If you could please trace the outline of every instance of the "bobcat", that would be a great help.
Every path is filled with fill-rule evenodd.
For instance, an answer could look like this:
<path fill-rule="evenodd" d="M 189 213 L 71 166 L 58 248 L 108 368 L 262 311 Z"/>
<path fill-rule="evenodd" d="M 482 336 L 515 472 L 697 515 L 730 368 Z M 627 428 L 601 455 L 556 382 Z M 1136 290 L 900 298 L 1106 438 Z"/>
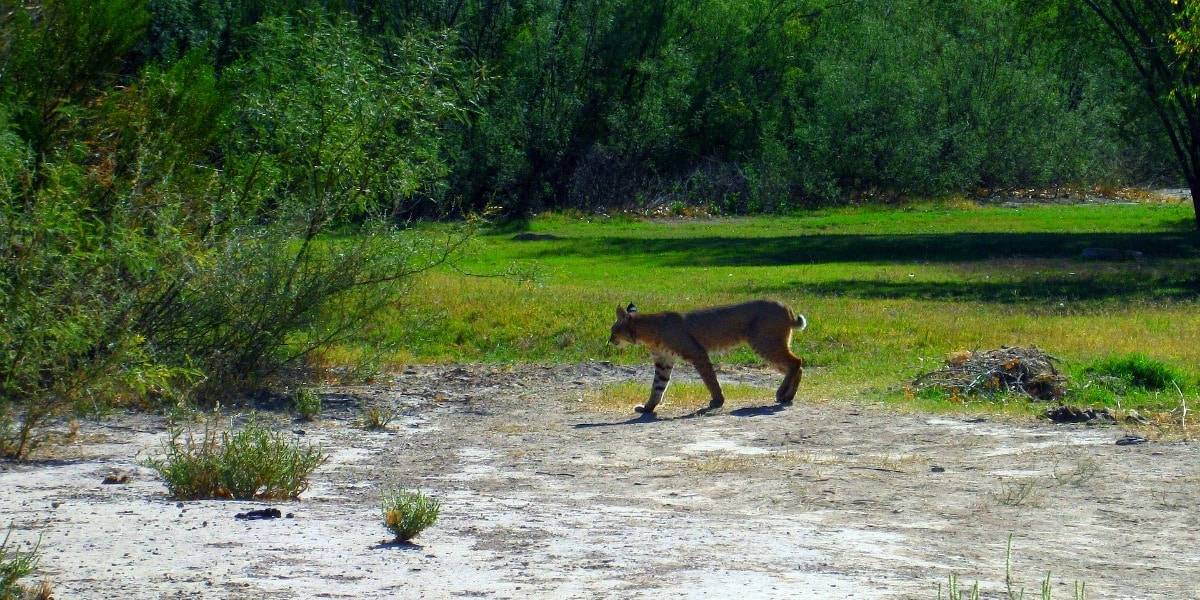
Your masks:
<path fill-rule="evenodd" d="M 634 409 L 641 413 L 653 413 L 665 394 L 676 358 L 681 358 L 694 365 L 711 394 L 710 409 L 723 406 L 724 397 L 708 353 L 745 342 L 760 356 L 786 376 L 775 394 L 779 404 L 790 404 L 793 400 L 802 376 L 803 360 L 791 352 L 790 345 L 793 330 L 803 330 L 808 323 L 803 315 L 797 316 L 789 306 L 774 300 L 755 300 L 739 304 L 698 310 L 686 313 L 670 312 L 639 314 L 633 303 L 624 309 L 617 307 L 616 320 L 611 329 L 609 343 L 620 346 L 642 343 L 650 349 L 654 360 L 655 376 L 649 400 Z"/>

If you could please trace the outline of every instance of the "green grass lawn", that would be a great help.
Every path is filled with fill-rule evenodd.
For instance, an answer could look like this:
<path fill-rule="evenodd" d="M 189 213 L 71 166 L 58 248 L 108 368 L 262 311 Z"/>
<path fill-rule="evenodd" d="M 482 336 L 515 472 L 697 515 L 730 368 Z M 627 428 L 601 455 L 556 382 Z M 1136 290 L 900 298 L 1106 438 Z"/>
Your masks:
<path fill-rule="evenodd" d="M 1200 366 L 1200 237 L 1193 229 L 1191 205 L 1162 203 L 1084 205 L 964 206 L 937 204 L 899 208 L 852 208 L 815 211 L 798 216 L 661 220 L 625 217 L 543 215 L 523 223 L 486 230 L 474 240 L 455 268 L 427 274 L 416 283 L 409 306 L 386 316 L 388 335 L 401 349 L 385 359 L 391 363 L 446 361 L 503 362 L 648 361 L 644 349 L 615 350 L 605 344 L 616 306 L 634 301 L 643 312 L 686 309 L 765 296 L 785 301 L 809 318 L 809 329 L 797 335 L 792 348 L 808 362 L 799 398 L 896 398 L 915 375 L 939 367 L 950 352 L 1033 345 L 1062 360 L 1073 376 L 1093 361 L 1115 355 L 1144 354 L 1181 372 L 1181 387 L 1194 397 Z M 1145 258 L 1131 261 L 1087 261 L 1080 253 L 1090 247 L 1138 250 Z M 1180 405 L 1179 393 L 1142 394 L 1137 403 L 1161 408 Z M 738 349 L 717 361 L 755 363 L 753 354 Z"/>

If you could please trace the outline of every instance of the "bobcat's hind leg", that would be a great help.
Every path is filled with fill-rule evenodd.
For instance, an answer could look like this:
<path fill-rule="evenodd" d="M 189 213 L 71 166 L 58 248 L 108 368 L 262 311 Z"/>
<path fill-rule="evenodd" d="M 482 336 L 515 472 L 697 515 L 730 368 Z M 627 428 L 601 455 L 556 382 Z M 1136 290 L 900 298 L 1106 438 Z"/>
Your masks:
<path fill-rule="evenodd" d="M 777 391 L 776 396 L 777 402 L 781 404 L 791 404 L 797 392 L 803 373 L 803 360 L 790 354 L 790 360 L 783 364 L 777 365 L 777 367 L 780 371 L 785 373 L 784 379 Z"/>
<path fill-rule="evenodd" d="M 662 400 L 669 385 L 674 364 L 676 359 L 668 355 L 653 354 L 655 375 L 649 400 L 643 405 L 636 406 L 635 411 L 641 413 L 653 413 L 656 407 Z"/>
<path fill-rule="evenodd" d="M 790 329 L 777 337 L 751 338 L 750 345 L 755 352 L 781 373 L 785 375 L 784 379 L 776 393 L 776 401 L 781 404 L 791 404 L 796 394 L 803 372 L 803 360 L 792 353 L 790 348 L 791 334 Z"/>

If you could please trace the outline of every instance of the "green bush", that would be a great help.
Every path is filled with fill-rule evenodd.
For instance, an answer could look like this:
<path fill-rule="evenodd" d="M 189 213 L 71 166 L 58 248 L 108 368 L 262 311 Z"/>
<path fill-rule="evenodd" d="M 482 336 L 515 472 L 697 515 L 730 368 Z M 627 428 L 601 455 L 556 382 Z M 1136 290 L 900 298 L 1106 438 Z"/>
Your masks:
<path fill-rule="evenodd" d="M 38 562 L 37 552 L 38 544 L 28 552 L 23 552 L 18 549 L 10 549 L 9 542 L 12 530 L 11 524 L 0 546 L 0 600 L 17 600 L 23 598 L 30 597 L 26 589 L 17 583 L 20 579 L 30 574 L 37 568 Z"/>
<path fill-rule="evenodd" d="M 408 542 L 437 521 L 441 505 L 440 501 L 418 491 L 414 492 L 398 490 L 384 491 L 382 498 L 382 508 L 385 528 L 394 534 L 398 542 Z"/>
<path fill-rule="evenodd" d="M 1182 391 L 1191 388 L 1185 377 L 1179 370 L 1172 366 L 1142 354 L 1131 354 L 1129 355 L 1111 356 L 1097 361 L 1085 368 L 1085 374 L 1109 383 L 1106 387 L 1130 388 L 1143 391 L 1173 391 L 1177 385 Z"/>
<path fill-rule="evenodd" d="M 294 393 L 292 397 L 293 408 L 297 414 L 302 420 L 309 421 L 313 420 L 321 411 L 322 405 L 319 395 L 310 388 L 301 388 Z"/>
<path fill-rule="evenodd" d="M 308 478 L 328 457 L 317 447 L 296 444 L 282 433 L 270 431 L 252 420 L 236 432 L 220 432 L 206 419 L 198 441 L 190 429 L 172 427 L 168 441 L 164 443 L 166 457 L 146 460 L 144 464 L 159 473 L 173 498 L 184 499 L 221 498 L 247 500 L 294 499 L 308 487 Z"/>
<path fill-rule="evenodd" d="M 0 16 L 6 35 L 0 43 L 0 315 L 0 455 L 23 458 L 43 439 L 43 424 L 74 409 L 101 410 L 114 404 L 160 405 L 264 386 L 279 367 L 362 330 L 373 313 L 402 299 L 408 275 L 441 261 L 462 237 L 430 239 L 397 229 L 382 216 L 403 208 L 418 190 L 432 198 L 444 168 L 440 146 L 442 122 L 460 116 L 454 76 L 436 36 L 407 38 L 395 47 L 396 67 L 348 20 L 315 13 L 271 21 L 236 38 L 250 50 L 221 74 L 202 49 L 181 53 L 153 50 L 173 62 L 141 64 L 137 58 L 147 18 L 143 0 L 33 3 Z M 243 13 L 238 23 L 257 22 Z"/>
<path fill-rule="evenodd" d="M 212 69 L 195 55 L 169 69 L 148 69 L 119 88 L 103 94 L 92 85 L 112 79 L 135 42 L 144 17 L 140 1 L 108 0 L 96 2 L 41 3 L 16 11 L 14 35 L 22 38 L 0 49 L 0 245 L 0 387 L 0 411 L 11 425 L 0 453 L 22 459 L 43 439 L 42 424 L 72 409 L 102 410 L 108 405 L 175 396 L 199 376 L 183 362 L 163 362 L 140 323 L 153 317 L 156 298 L 172 294 L 200 257 L 196 256 L 213 172 L 198 165 L 210 147 L 221 103 Z"/>

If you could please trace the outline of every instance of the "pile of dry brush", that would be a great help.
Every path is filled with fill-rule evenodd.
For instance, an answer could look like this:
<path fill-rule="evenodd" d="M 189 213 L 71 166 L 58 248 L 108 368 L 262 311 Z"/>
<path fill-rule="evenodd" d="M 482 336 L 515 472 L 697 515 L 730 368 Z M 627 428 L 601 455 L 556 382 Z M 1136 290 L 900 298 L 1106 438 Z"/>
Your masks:
<path fill-rule="evenodd" d="M 1032 346 L 1027 348 L 1008 347 L 982 352 L 960 352 L 949 357 L 945 367 L 916 377 L 911 384 L 915 393 L 930 389 L 937 389 L 959 396 L 982 396 L 989 397 L 999 393 L 1022 393 L 1038 400 L 1053 401 L 1062 399 L 1066 392 L 1068 377 L 1058 371 L 1055 365 L 1059 360 Z"/>

